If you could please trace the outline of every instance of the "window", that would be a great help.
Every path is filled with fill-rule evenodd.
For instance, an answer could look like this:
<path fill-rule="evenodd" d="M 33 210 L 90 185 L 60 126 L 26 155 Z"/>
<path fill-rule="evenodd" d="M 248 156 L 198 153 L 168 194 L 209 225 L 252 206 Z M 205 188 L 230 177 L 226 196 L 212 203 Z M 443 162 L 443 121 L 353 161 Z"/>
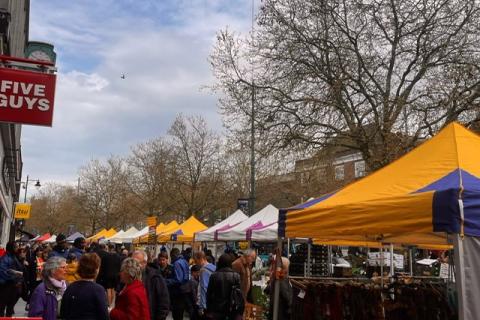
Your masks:
<path fill-rule="evenodd" d="M 344 165 L 337 165 L 339 166 L 335 166 L 335 179 L 338 180 L 344 180 L 344 176 L 345 174 L 344 169 Z"/>
<path fill-rule="evenodd" d="M 357 178 L 365 176 L 365 161 L 361 160 L 363 161 L 358 161 L 354 163 L 355 171 L 355 177 Z"/>

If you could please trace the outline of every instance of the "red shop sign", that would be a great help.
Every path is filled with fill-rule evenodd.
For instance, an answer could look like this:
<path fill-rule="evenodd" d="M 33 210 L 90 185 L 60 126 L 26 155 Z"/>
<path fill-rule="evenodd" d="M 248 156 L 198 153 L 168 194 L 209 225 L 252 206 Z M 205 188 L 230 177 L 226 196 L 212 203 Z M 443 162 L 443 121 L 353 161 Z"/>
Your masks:
<path fill-rule="evenodd" d="M 52 74 L 34 72 L 15 69 L 0 68 L 0 122 L 4 122 L 45 126 L 52 126 L 54 106 L 54 102 L 56 79 L 56 75 Z"/>

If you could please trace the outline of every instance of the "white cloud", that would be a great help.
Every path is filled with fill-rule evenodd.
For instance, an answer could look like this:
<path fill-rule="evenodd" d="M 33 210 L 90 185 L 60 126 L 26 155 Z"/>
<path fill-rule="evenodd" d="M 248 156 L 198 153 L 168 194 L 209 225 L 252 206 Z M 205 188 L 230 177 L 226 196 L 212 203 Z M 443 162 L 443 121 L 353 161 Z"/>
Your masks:
<path fill-rule="evenodd" d="M 215 33 L 227 25 L 236 30 L 247 31 L 250 25 L 249 2 L 225 0 L 181 1 L 113 1 L 62 1 L 38 0 L 32 2 L 30 39 L 47 41 L 55 44 L 59 59 L 54 124 L 53 128 L 23 126 L 23 140 L 24 174 L 32 174 L 44 180 L 59 180 L 67 182 L 75 180 L 78 168 L 93 158 L 102 158 L 112 154 L 127 154 L 131 145 L 165 134 L 176 114 L 202 114 L 213 128 L 221 130 L 221 120 L 218 114 L 215 97 L 199 89 L 213 81 L 207 58 L 215 39 Z M 122 74 L 126 74 L 126 79 L 121 79 Z"/>

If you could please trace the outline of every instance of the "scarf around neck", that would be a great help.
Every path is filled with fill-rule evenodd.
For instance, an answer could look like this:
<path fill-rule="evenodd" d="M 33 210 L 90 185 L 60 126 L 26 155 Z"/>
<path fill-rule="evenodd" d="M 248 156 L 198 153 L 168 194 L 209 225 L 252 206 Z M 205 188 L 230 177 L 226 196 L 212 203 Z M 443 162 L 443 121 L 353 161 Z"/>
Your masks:
<path fill-rule="evenodd" d="M 57 280 L 51 277 L 49 277 L 49 280 L 53 287 L 54 287 L 53 289 L 59 293 L 57 294 L 63 295 L 66 289 L 66 282 L 63 280 Z"/>

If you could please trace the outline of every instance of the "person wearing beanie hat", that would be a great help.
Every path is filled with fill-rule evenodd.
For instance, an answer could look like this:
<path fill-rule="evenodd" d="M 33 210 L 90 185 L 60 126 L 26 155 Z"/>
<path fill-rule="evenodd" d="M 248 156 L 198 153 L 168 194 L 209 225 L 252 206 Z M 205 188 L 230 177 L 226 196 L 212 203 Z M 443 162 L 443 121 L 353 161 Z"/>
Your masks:
<path fill-rule="evenodd" d="M 78 261 L 80 258 L 85 252 L 86 241 L 85 238 L 81 237 L 77 237 L 74 241 L 73 243 L 73 247 L 69 250 L 69 254 L 74 254 L 76 257 Z"/>
<path fill-rule="evenodd" d="M 56 245 L 50 253 L 49 258 L 56 256 L 59 257 L 66 259 L 68 258 L 68 251 L 67 247 L 66 236 L 65 235 L 61 233 L 57 235 L 56 241 Z"/>

